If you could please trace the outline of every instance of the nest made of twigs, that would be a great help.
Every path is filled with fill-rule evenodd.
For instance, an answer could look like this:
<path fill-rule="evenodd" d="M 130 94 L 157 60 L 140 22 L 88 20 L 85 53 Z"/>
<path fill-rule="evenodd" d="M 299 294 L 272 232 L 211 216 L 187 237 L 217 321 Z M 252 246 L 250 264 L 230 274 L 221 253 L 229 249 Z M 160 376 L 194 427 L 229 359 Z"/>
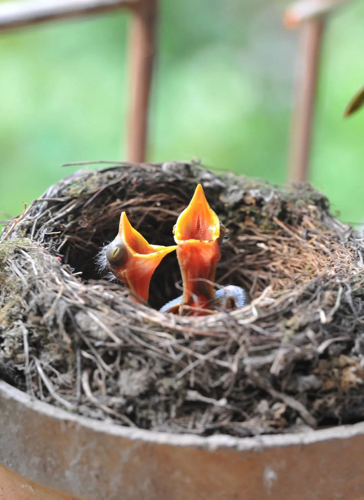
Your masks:
<path fill-rule="evenodd" d="M 201 434 L 225 433 L 241 436 L 292 431 L 364 420 L 364 369 L 362 358 L 364 351 L 364 308 L 363 241 L 329 213 L 327 199 L 307 184 L 279 190 L 263 182 L 227 174 L 219 176 L 187 163 L 167 163 L 162 165 L 121 165 L 99 171 L 79 172 L 54 185 L 21 216 L 4 228 L 0 255 L 0 376 L 38 398 L 93 418 L 104 419 L 147 429 Z M 198 182 L 203 184 L 208 201 L 228 230 L 217 275 L 217 283 L 239 285 L 248 290 L 252 303 L 242 309 L 199 318 L 183 317 L 160 313 L 157 308 L 179 295 L 180 275 L 175 253 L 166 257 L 152 279 L 149 307 L 132 302 L 120 283 L 109 281 L 97 272 L 95 258 L 103 245 L 115 237 L 121 211 L 126 211 L 133 225 L 153 244 L 173 245 L 172 229 L 178 216 L 189 202 Z"/>

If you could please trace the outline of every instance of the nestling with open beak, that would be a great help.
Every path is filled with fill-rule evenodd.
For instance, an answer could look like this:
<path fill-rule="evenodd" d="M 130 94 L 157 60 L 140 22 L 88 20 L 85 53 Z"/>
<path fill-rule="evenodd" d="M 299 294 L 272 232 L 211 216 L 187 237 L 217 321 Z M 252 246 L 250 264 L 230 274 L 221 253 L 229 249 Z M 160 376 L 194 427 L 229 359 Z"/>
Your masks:
<path fill-rule="evenodd" d="M 183 313 L 183 307 L 190 314 L 198 316 L 208 314 L 212 309 L 229 310 L 244 306 L 249 302 L 245 290 L 237 286 L 228 286 L 221 289 L 215 294 L 214 283 L 217 264 L 221 258 L 220 246 L 226 231 L 225 227 L 220 223 L 219 219 L 207 202 L 202 185 L 199 184 L 189 205 L 180 215 L 174 228 L 174 235 L 177 246 L 177 255 L 183 280 L 183 295 L 163 306 L 161 312 Z"/>
<path fill-rule="evenodd" d="M 160 311 L 198 316 L 210 314 L 212 310 L 222 310 L 227 311 L 242 307 L 249 302 L 246 292 L 241 287 L 230 285 L 222 288 L 215 293 L 214 284 L 217 264 L 221 258 L 220 245 L 226 231 L 216 214 L 208 204 L 202 186 L 198 185 L 190 204 L 179 216 L 173 232 L 177 246 L 168 246 L 150 245 L 141 234 L 131 226 L 125 212 L 121 213 L 118 236 L 102 250 L 100 259 L 100 268 L 108 267 L 114 276 L 122 282 L 130 290 L 132 299 L 137 302 L 148 302 L 150 282 L 153 274 L 163 258 L 169 253 L 177 249 L 177 256 L 182 276 L 183 286 L 183 295 L 169 302 Z"/>
<path fill-rule="evenodd" d="M 196 314 L 201 315 L 201 310 L 208 309 L 215 298 L 214 283 L 217 264 L 221 257 L 220 248 L 220 242 L 224 236 L 225 230 L 215 213 L 208 204 L 201 184 L 199 184 L 189 205 L 180 215 L 174 228 L 174 237 L 177 244 L 177 256 L 183 280 L 183 292 L 182 305 L 187 305 L 196 309 Z"/>
<path fill-rule="evenodd" d="M 141 234 L 137 230 L 133 228 L 128 219 L 124 211 L 120 216 L 119 230 L 118 235 L 110 244 L 105 247 L 105 252 L 107 264 L 110 270 L 114 275 L 118 279 L 131 291 L 131 298 L 137 302 L 148 301 L 150 281 L 155 270 L 166 255 L 175 250 L 178 246 L 161 246 L 149 244 Z"/>

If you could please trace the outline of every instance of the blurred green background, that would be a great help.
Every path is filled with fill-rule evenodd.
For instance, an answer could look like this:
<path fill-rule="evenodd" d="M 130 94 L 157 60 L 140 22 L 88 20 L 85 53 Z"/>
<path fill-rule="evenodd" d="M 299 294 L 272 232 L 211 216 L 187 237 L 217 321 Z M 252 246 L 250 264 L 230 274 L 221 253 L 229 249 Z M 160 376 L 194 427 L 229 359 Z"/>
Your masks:
<path fill-rule="evenodd" d="M 162 0 L 161 6 L 158 59 L 154 84 L 150 122 L 150 161 L 197 158 L 209 166 L 264 178 L 280 183 L 285 182 L 292 107 L 293 85 L 299 33 L 285 31 L 281 18 L 288 2 L 283 0 L 226 0 L 186 0 L 182 2 Z M 46 25 L 0 34 L 0 220 L 21 213 L 21 202 L 40 196 L 48 186 L 77 169 L 60 167 L 62 163 L 81 160 L 126 159 L 126 121 L 128 105 L 127 80 L 127 39 L 130 22 L 129 14 L 120 12 L 84 19 L 50 23 Z M 364 220 L 363 188 L 364 184 L 364 112 L 359 113 L 346 121 L 341 118 L 347 102 L 364 82 L 364 2 L 354 0 L 334 14 L 330 20 L 326 34 L 322 62 L 310 178 L 314 185 L 329 196 L 333 211 L 340 211 L 342 220 L 357 224 Z"/>

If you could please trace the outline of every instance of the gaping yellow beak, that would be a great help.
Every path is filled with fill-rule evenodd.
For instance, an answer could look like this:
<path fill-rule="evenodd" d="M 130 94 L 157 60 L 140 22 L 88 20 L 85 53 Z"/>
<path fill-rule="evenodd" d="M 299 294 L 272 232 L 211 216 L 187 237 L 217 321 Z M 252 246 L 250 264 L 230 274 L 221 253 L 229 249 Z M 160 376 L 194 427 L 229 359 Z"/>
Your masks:
<path fill-rule="evenodd" d="M 118 236 L 106 247 L 106 256 L 109 267 L 113 274 L 129 288 L 132 293 L 131 296 L 135 301 L 139 302 L 138 297 L 147 303 L 149 296 L 149 288 L 151 279 L 154 272 L 164 257 L 169 253 L 175 250 L 178 246 L 168 246 L 168 247 L 149 244 L 141 234 L 131 226 L 125 212 L 122 212 L 120 220 Z"/>
<path fill-rule="evenodd" d="M 220 241 L 223 235 L 223 229 L 217 216 L 207 202 L 202 186 L 199 184 L 189 205 L 180 215 L 174 228 L 174 235 L 177 246 L 177 254 L 183 281 L 183 292 L 182 305 L 188 305 L 195 309 L 195 315 L 203 315 L 203 310 L 210 309 L 210 305 L 215 298 L 214 283 L 217 263 L 220 259 Z"/>

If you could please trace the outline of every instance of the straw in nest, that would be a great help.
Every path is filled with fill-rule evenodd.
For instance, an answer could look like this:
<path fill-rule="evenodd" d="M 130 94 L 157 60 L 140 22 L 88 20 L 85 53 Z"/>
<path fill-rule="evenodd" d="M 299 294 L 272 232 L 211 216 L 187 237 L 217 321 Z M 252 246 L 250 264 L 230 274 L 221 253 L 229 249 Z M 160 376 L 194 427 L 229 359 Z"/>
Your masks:
<path fill-rule="evenodd" d="M 279 190 L 265 183 L 228 174 L 219 176 L 190 164 L 168 163 L 160 165 L 121 165 L 99 171 L 79 172 L 54 185 L 23 214 L 4 229 L 0 255 L 0 376 L 40 399 L 96 419 L 110 419 L 121 424 L 155 430 L 206 435 L 221 433 L 241 436 L 292 431 L 358 421 L 364 418 L 363 392 L 364 312 L 363 241 L 329 213 L 327 199 L 307 184 Z M 252 304 L 236 311 L 198 318 L 181 317 L 159 312 L 161 305 L 179 295 L 180 275 L 175 255 L 168 255 L 157 270 L 151 284 L 150 307 L 132 302 L 119 282 L 109 281 L 97 272 L 95 258 L 101 247 L 115 237 L 121 211 L 126 211 L 131 222 L 150 243 L 173 245 L 172 228 L 178 216 L 189 202 L 197 183 L 202 183 L 210 204 L 228 230 L 228 239 L 222 248 L 222 258 L 218 267 L 217 282 L 222 285 L 231 284 L 244 287 L 251 297 Z"/>

